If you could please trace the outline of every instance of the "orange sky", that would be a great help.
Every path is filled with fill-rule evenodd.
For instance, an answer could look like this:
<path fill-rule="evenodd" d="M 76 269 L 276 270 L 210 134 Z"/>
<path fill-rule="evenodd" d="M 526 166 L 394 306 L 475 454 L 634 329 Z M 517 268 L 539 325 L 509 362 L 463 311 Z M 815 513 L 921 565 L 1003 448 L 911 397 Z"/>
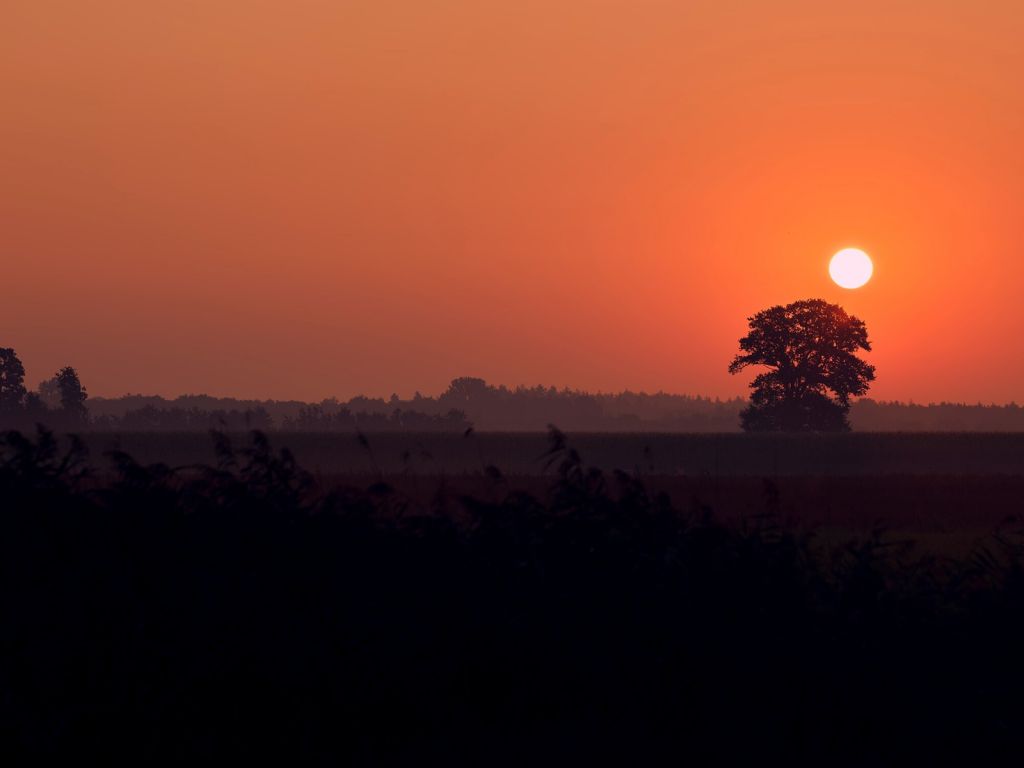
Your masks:
<path fill-rule="evenodd" d="M 840 303 L 868 324 L 879 375 L 871 395 L 884 399 L 1024 401 L 1022 226 L 1024 222 L 1024 7 L 1019 0 L 812 1 L 544 0 L 5 0 L 0 15 L 0 345 L 18 349 L 33 384 L 65 363 L 77 366 L 92 394 L 207 392 L 226 395 L 300 398 L 440 391 L 455 375 L 478 375 L 495 382 L 730 395 L 744 393 L 747 380 L 725 373 L 749 314 L 771 304 L 816 296 Z M 846 292 L 828 281 L 827 258 L 842 246 L 861 246 L 875 259 L 875 279 L 864 289 Z"/>

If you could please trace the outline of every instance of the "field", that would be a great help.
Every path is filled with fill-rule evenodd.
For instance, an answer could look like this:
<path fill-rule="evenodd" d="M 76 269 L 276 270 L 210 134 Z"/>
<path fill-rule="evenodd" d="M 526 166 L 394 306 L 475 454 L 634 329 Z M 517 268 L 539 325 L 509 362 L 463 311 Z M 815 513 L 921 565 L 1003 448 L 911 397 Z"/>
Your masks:
<path fill-rule="evenodd" d="M 1024 433 L 863 433 L 804 435 L 572 433 L 566 438 L 587 465 L 609 471 L 617 469 L 649 475 L 701 477 L 762 477 L 813 476 L 847 477 L 913 475 L 1024 475 Z M 275 447 L 287 447 L 306 469 L 327 475 L 412 473 L 422 475 L 461 475 L 479 473 L 491 464 L 509 476 L 536 476 L 545 474 L 545 456 L 549 448 L 549 435 L 542 433 L 473 433 L 469 435 L 436 433 L 382 433 L 366 435 L 364 444 L 352 433 L 268 433 Z M 119 436 L 102 433 L 84 436 L 97 460 L 109 448 L 120 447 L 143 462 L 161 462 L 178 465 L 214 460 L 213 442 L 205 432 L 166 434 L 126 433 Z M 249 438 L 244 434 L 231 435 L 234 443 L 243 446 Z"/>
<path fill-rule="evenodd" d="M 582 433 L 568 436 L 568 445 L 579 453 L 584 464 L 610 474 L 619 469 L 641 478 L 648 489 L 666 493 L 678 509 L 709 511 L 720 520 L 735 522 L 771 513 L 787 524 L 804 526 L 827 542 L 866 536 L 881 528 L 890 538 L 912 541 L 920 551 L 960 555 L 970 552 L 1024 511 L 1024 434 L 968 433 L 920 433 L 821 435 L 752 435 L 606 434 Z M 400 493 L 418 503 L 427 504 L 443 486 L 445 493 L 491 498 L 514 490 L 542 496 L 552 481 L 554 467 L 548 465 L 549 435 L 536 433 L 416 434 L 370 434 L 363 445 L 354 434 L 270 433 L 271 445 L 292 450 L 299 464 L 313 472 L 322 486 L 365 487 L 383 478 Z M 114 436 L 102 434 L 87 437 L 97 463 L 103 466 L 102 452 L 117 445 L 143 463 L 163 462 L 176 467 L 215 460 L 212 439 L 204 433 L 148 434 Z M 246 445 L 247 435 L 232 435 L 234 445 Z M 500 469 L 500 481 L 486 471 L 488 466 Z"/>

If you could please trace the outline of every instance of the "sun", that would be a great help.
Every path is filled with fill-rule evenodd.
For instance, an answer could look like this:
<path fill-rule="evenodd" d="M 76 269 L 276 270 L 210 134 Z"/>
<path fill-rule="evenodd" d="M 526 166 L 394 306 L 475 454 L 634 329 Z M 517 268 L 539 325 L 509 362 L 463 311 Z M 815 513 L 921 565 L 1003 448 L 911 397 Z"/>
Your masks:
<path fill-rule="evenodd" d="M 829 265 L 829 273 L 834 282 L 841 287 L 848 289 L 860 288 L 870 280 L 873 272 L 873 264 L 866 252 L 856 248 L 846 248 L 836 253 L 832 258 Z"/>

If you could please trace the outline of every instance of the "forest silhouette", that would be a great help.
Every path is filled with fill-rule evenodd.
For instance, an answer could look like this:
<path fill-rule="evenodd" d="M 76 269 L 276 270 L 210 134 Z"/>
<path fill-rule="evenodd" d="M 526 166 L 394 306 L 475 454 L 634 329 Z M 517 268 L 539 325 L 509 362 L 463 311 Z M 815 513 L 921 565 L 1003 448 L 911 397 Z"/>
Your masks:
<path fill-rule="evenodd" d="M 495 386 L 478 377 L 456 377 L 441 395 L 380 398 L 359 396 L 343 401 L 331 397 L 316 403 L 186 395 L 175 398 L 136 394 L 117 397 L 89 397 L 74 368 L 64 368 L 67 391 L 62 390 L 57 376 L 45 380 L 32 392 L 25 387 L 25 371 L 13 348 L 0 348 L 0 427 L 32 430 L 38 422 L 59 430 L 110 432 L 203 432 L 213 429 L 239 433 L 252 429 L 292 432 L 463 431 L 469 428 L 491 431 L 544 431 L 550 423 L 570 431 L 617 432 L 737 432 L 750 404 L 741 398 L 724 399 L 663 393 L 596 393 L 545 386 Z M 1024 409 L 1016 404 L 996 405 L 951 403 L 921 404 L 877 401 L 864 397 L 850 402 L 848 420 L 853 429 L 863 431 L 934 431 L 1024 432 Z"/>

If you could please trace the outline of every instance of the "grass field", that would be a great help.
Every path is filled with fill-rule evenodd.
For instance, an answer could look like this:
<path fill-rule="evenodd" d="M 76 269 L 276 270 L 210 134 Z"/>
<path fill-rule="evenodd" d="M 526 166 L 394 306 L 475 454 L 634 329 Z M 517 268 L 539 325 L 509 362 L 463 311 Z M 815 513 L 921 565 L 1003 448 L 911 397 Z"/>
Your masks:
<path fill-rule="evenodd" d="M 1024 511 L 1024 476 L 893 475 L 860 477 L 789 476 L 772 479 L 746 476 L 702 477 L 647 475 L 641 481 L 653 493 L 664 492 L 675 507 L 693 516 L 708 514 L 726 524 L 740 524 L 770 515 L 787 527 L 812 532 L 819 543 L 827 545 L 866 538 L 880 531 L 887 541 L 911 544 L 914 553 L 962 557 L 989 543 L 994 533 L 1021 528 L 1017 519 Z M 549 476 L 508 476 L 497 480 L 480 475 L 458 475 L 439 478 L 397 473 L 384 478 L 396 492 L 416 505 L 427 506 L 440 493 L 453 498 L 465 496 L 498 501 L 517 491 L 543 498 L 552 483 Z M 366 488 L 378 479 L 373 475 L 320 475 L 319 479 L 324 487 Z M 618 485 L 612 476 L 607 481 L 610 493 L 615 494 Z"/>
<path fill-rule="evenodd" d="M 1024 434 L 938 433 L 815 435 L 588 434 L 569 435 L 569 445 L 580 453 L 584 464 L 607 472 L 611 492 L 615 492 L 614 469 L 641 477 L 647 488 L 667 494 L 676 508 L 711 514 L 722 521 L 737 522 L 771 513 L 787 524 L 803 526 L 824 543 L 868 536 L 880 528 L 891 541 L 911 541 L 918 552 L 963 556 L 989 540 L 995 531 L 1015 527 L 1014 518 L 1024 512 Z M 549 435 L 516 433 L 442 434 L 370 434 L 364 444 L 350 434 L 274 433 L 269 436 L 274 447 L 288 447 L 324 488 L 344 486 L 363 488 L 382 479 L 415 504 L 427 505 L 438 494 L 496 499 L 520 490 L 542 497 L 551 482 L 555 468 L 546 465 Z M 212 439 L 203 433 L 134 434 L 115 437 L 105 434 L 86 436 L 95 463 L 104 466 L 103 452 L 116 445 L 143 463 L 161 462 L 176 466 L 215 461 Z M 248 435 L 231 436 L 237 446 L 247 445 Z M 486 470 L 490 466 L 500 469 L 500 479 Z"/>
<path fill-rule="evenodd" d="M 767 434 L 628 434 L 582 433 L 567 436 L 586 464 L 607 471 L 618 469 L 650 475 L 730 477 L 937 475 L 1024 475 L 1024 433 L 870 433 L 791 435 Z M 303 467 L 323 474 L 412 473 L 423 475 L 455 475 L 481 473 L 491 464 L 510 476 L 543 476 L 549 435 L 542 433 L 473 433 L 469 435 L 437 433 L 383 433 L 366 435 L 365 445 L 352 433 L 274 433 L 269 436 L 275 446 L 289 448 Z M 110 447 L 120 447 L 142 461 L 179 465 L 214 460 L 213 442 L 205 432 L 158 434 L 130 433 L 119 436 L 101 433 L 84 436 L 97 459 Z M 243 434 L 232 436 L 237 445 L 244 445 L 249 438 Z"/>

